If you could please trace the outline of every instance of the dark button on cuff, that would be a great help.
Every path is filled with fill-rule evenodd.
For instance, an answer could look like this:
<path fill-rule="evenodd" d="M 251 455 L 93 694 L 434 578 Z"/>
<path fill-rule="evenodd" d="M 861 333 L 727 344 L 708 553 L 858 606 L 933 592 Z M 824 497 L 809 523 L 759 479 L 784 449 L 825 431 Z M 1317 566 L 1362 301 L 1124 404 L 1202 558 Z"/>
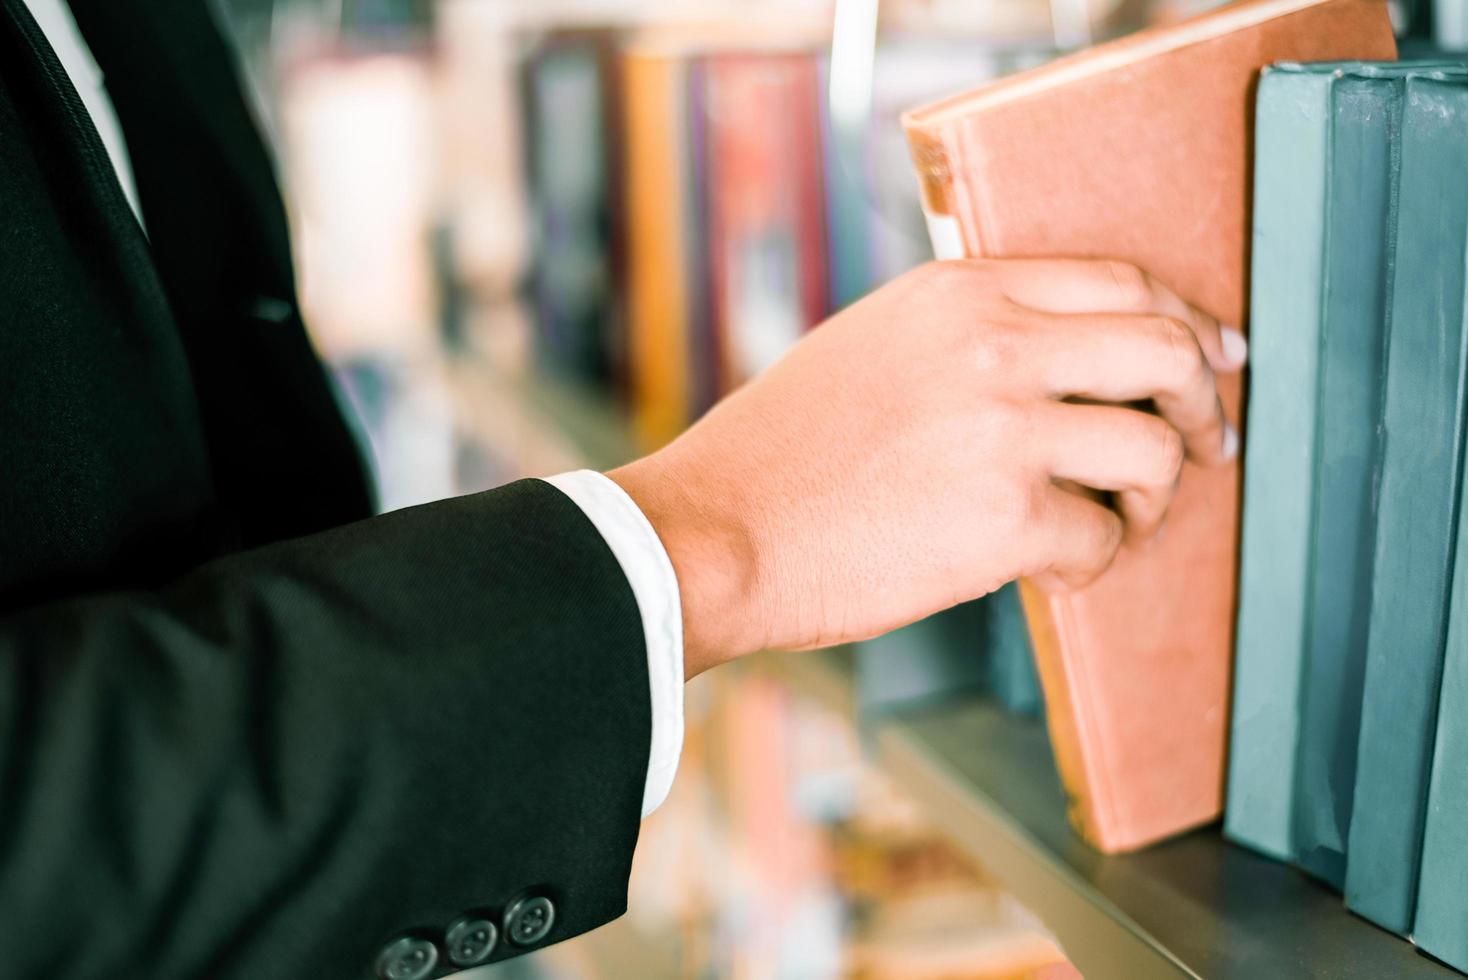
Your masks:
<path fill-rule="evenodd" d="M 517 900 L 506 911 L 504 920 L 506 936 L 517 946 L 528 946 L 539 942 L 547 936 L 554 924 L 555 908 L 548 898 L 537 896 Z"/>
<path fill-rule="evenodd" d="M 445 935 L 449 961 L 460 967 L 478 966 L 488 960 L 496 945 L 498 937 L 498 928 L 491 922 L 480 917 L 464 916 L 450 925 Z"/>
<path fill-rule="evenodd" d="M 406 936 L 393 941 L 383 948 L 376 962 L 376 975 L 381 980 L 423 980 L 433 972 L 438 960 L 438 950 L 434 944 L 421 938 Z"/>

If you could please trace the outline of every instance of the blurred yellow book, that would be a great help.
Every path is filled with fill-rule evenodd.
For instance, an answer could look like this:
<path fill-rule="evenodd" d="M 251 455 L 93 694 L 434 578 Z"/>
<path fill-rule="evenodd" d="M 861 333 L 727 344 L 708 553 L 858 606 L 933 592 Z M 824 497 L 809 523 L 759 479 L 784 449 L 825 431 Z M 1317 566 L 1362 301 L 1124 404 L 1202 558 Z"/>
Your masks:
<path fill-rule="evenodd" d="M 622 64 L 627 232 L 627 312 L 630 391 L 636 438 L 643 449 L 654 449 L 675 437 L 689 421 L 689 327 L 687 286 L 689 251 L 685 240 L 686 162 L 685 61 L 674 53 L 658 47 L 638 47 L 624 51 Z"/>

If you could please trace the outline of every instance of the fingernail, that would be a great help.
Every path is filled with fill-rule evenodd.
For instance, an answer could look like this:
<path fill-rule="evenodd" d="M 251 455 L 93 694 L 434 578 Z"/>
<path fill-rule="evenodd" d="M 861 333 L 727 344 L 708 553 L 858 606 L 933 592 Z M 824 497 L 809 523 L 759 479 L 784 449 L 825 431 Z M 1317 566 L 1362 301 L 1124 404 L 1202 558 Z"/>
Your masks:
<path fill-rule="evenodd" d="M 1224 355 L 1228 363 L 1235 366 L 1240 366 L 1246 361 L 1248 353 L 1248 342 L 1240 331 L 1227 326 L 1220 327 L 1221 344 Z"/>
<path fill-rule="evenodd" d="M 1239 447 L 1239 437 L 1237 432 L 1231 424 L 1225 422 L 1222 445 L 1222 452 L 1225 460 L 1232 460 L 1237 454 Z"/>

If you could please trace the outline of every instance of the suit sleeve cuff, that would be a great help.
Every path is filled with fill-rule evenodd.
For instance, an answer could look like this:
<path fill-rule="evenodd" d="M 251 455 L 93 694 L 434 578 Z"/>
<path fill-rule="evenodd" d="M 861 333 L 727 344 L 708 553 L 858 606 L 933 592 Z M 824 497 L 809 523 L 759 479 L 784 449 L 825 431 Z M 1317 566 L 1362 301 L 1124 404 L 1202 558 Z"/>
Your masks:
<path fill-rule="evenodd" d="M 684 666 L 680 596 L 673 566 L 656 532 L 635 502 L 614 482 L 599 472 L 584 470 L 552 476 L 544 480 L 570 498 L 597 528 L 628 579 L 639 609 L 645 638 L 652 709 L 652 738 L 641 813 L 645 818 L 666 800 L 678 765 L 684 736 L 683 680 Z"/>

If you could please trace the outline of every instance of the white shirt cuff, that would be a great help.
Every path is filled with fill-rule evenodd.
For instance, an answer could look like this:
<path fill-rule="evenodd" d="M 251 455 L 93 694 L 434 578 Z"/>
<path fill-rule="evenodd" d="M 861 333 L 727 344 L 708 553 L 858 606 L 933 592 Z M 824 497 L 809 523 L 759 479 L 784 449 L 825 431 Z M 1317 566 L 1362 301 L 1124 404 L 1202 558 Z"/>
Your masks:
<path fill-rule="evenodd" d="M 684 737 L 684 664 L 680 596 L 673 566 L 656 532 L 635 502 L 614 482 L 599 472 L 581 470 L 544 479 L 571 499 L 593 523 L 616 558 L 628 580 L 639 609 L 645 637 L 652 710 L 652 738 L 642 806 L 644 818 L 657 809 L 668 796 L 679 761 Z"/>

